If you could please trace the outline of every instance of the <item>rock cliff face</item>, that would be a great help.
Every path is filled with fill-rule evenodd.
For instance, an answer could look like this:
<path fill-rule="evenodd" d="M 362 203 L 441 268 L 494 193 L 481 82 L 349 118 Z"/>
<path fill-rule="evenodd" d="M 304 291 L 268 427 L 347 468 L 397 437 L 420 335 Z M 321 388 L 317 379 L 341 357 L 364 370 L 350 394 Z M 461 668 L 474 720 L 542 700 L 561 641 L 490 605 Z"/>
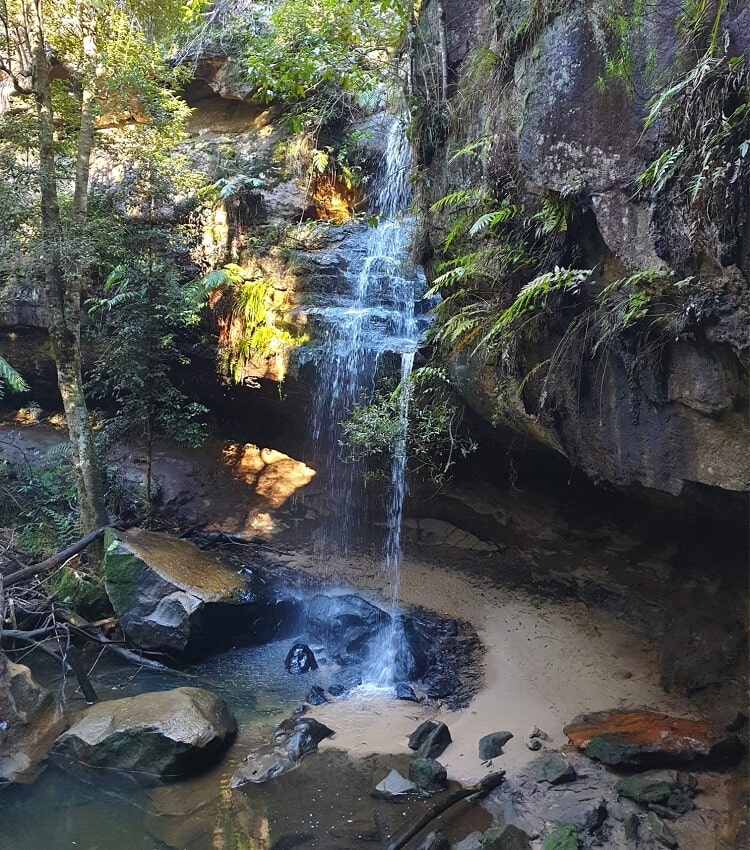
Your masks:
<path fill-rule="evenodd" d="M 640 484 L 677 495 L 688 481 L 741 492 L 750 486 L 748 408 L 750 227 L 748 175 L 737 134 L 733 154 L 703 170 L 689 169 L 690 145 L 716 156 L 706 139 L 709 103 L 725 83 L 744 98 L 749 90 L 746 70 L 728 83 L 730 58 L 750 53 L 750 9 L 730 2 L 717 25 L 718 42 L 710 54 L 706 27 L 690 42 L 671 4 L 656 2 L 637 18 L 615 0 L 544 2 L 540 0 L 431 0 L 424 8 L 417 32 L 414 65 L 415 144 L 419 158 L 426 225 L 424 257 L 433 279 L 453 254 L 442 246 L 455 217 L 450 204 L 431 206 L 454 191 L 479 189 L 498 203 L 504 196 L 527 222 L 549 223 L 549 209 L 566 207 L 544 259 L 519 272 L 498 267 L 489 297 L 498 312 L 508 306 L 525 283 L 557 265 L 594 271 L 580 290 L 568 289 L 558 301 L 547 301 L 541 329 L 509 340 L 504 348 L 472 350 L 472 345 L 457 345 L 448 360 L 456 385 L 470 406 L 494 426 L 508 426 L 558 451 L 591 476 L 621 485 Z M 625 290 L 652 301 L 639 321 L 622 322 L 618 333 L 601 333 L 623 318 L 603 308 L 602 291 L 610 283 L 627 280 Z M 664 108 L 648 124 L 649 98 L 677 82 L 692 98 Z M 660 157 L 676 150 L 682 166 L 662 174 L 662 182 L 640 178 Z M 632 275 L 680 282 L 663 288 L 634 285 Z M 441 40 L 445 45 L 446 93 L 436 78 L 441 64 Z M 718 182 L 715 197 L 706 189 L 703 180 Z M 703 78 L 689 69 L 704 62 Z M 623 35 L 617 21 L 625 21 L 631 34 Z M 717 172 L 732 172 L 725 185 Z"/>

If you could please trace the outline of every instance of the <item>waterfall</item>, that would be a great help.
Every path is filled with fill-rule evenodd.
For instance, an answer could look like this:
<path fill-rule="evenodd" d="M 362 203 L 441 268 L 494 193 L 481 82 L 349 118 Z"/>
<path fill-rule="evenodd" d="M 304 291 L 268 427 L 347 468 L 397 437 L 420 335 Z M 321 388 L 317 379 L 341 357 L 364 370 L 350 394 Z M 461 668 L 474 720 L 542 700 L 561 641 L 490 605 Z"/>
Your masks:
<path fill-rule="evenodd" d="M 320 467 L 327 470 L 326 492 L 336 500 L 330 518 L 322 522 L 317 550 L 327 556 L 333 550 L 346 554 L 352 544 L 359 542 L 366 513 L 363 468 L 346 457 L 347 449 L 341 445 L 340 423 L 348 417 L 356 403 L 370 400 L 380 371 L 387 369 L 401 378 L 401 386 L 406 388 L 420 338 L 429 319 L 414 308 L 424 293 L 424 276 L 409 258 L 414 225 L 408 214 L 411 153 L 400 122 L 394 122 L 372 193 L 374 211 L 379 212 L 379 225 L 368 232 L 359 258 L 355 256 L 348 291 L 329 298 L 327 302 L 307 310 L 319 321 L 321 342 L 316 358 L 318 377 L 312 417 L 312 434 Z M 394 615 L 398 599 L 402 517 L 406 483 L 406 433 L 409 399 L 408 390 L 402 390 L 399 405 L 401 431 L 391 465 L 387 501 L 387 531 L 384 555 L 384 590 Z M 370 675 L 377 683 L 390 684 L 393 680 L 393 663 L 399 639 L 400 621 L 394 616 L 394 625 L 379 652 L 380 660 Z"/>

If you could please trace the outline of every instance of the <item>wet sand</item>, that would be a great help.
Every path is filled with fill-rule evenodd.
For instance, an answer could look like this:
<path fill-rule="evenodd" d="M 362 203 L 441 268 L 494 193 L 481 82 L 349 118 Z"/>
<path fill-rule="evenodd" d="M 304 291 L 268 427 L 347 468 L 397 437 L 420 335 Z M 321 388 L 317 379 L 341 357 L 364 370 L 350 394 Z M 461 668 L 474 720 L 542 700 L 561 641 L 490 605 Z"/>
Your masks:
<path fill-rule="evenodd" d="M 312 708 L 313 716 L 337 731 L 335 737 L 320 747 L 342 748 L 357 757 L 372 753 L 409 753 L 405 740 L 421 721 L 433 718 L 447 723 L 454 741 L 440 758 L 452 779 L 470 783 L 499 768 L 517 772 L 537 755 L 526 747 L 529 734 L 535 726 L 550 735 L 549 747 L 559 748 L 568 743 L 562 728 L 580 713 L 623 707 L 644 707 L 685 716 L 695 716 L 688 701 L 664 693 L 660 686 L 654 644 L 611 617 L 593 611 L 579 602 L 549 602 L 499 585 L 455 566 L 409 557 L 402 563 L 400 597 L 403 605 L 421 605 L 447 617 L 465 619 L 473 624 L 482 643 L 484 671 L 482 686 L 466 708 L 452 712 L 439 703 L 427 707 L 362 689 L 342 701 Z M 377 601 L 382 595 L 383 574 L 375 558 L 348 558 L 346 570 L 350 587 Z M 478 759 L 477 742 L 483 735 L 502 730 L 512 732 L 514 737 L 493 764 L 484 764 Z"/>

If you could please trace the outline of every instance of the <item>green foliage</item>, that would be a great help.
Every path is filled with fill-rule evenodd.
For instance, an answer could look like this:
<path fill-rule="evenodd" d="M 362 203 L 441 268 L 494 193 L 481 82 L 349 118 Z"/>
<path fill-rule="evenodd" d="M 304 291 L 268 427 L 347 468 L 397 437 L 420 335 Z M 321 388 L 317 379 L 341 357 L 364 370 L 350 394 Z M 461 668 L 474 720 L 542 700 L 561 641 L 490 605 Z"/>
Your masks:
<path fill-rule="evenodd" d="M 104 342 L 91 375 L 91 387 L 95 396 L 108 401 L 115 408 L 106 425 L 110 434 L 119 438 L 131 436 L 144 440 L 149 449 L 156 434 L 163 434 L 185 445 L 198 445 L 204 437 L 206 409 L 188 398 L 176 383 L 175 369 L 189 362 L 179 343 L 179 332 L 197 321 L 200 304 L 195 301 L 193 292 L 182 288 L 174 271 L 166 262 L 149 256 L 140 260 L 134 259 L 116 268 L 107 280 L 104 296 L 88 301 L 89 312 L 97 319 L 99 331 Z"/>
<path fill-rule="evenodd" d="M 28 386 L 22 377 L 4 358 L 0 356 L 0 399 L 6 385 L 12 392 L 23 392 L 29 390 Z"/>
<path fill-rule="evenodd" d="M 645 129 L 658 124 L 666 147 L 636 180 L 639 190 L 653 192 L 656 196 L 669 188 L 689 212 L 688 233 L 696 247 L 705 249 L 706 222 L 720 223 L 729 231 L 740 232 L 749 215 L 747 187 L 750 183 L 750 72 L 744 56 L 713 55 L 706 53 L 701 60 L 651 99 L 644 125 Z"/>
<path fill-rule="evenodd" d="M 49 583 L 49 591 L 57 601 L 84 615 L 97 615 L 105 609 L 107 602 L 107 598 L 102 578 L 94 573 L 89 572 L 79 568 L 63 567 L 59 572 L 55 573 Z"/>
<path fill-rule="evenodd" d="M 681 306 L 684 301 L 683 294 L 695 282 L 693 278 L 675 280 L 675 275 L 658 270 L 646 270 L 615 281 L 602 289 L 596 297 L 590 329 L 590 353 L 593 357 L 615 344 L 625 336 L 627 332 L 639 328 L 645 338 L 655 330 L 665 338 L 673 338 L 681 332 L 685 318 Z"/>
<path fill-rule="evenodd" d="M 320 126 L 338 117 L 359 100 L 374 102 L 374 92 L 382 86 L 389 72 L 389 57 L 402 38 L 412 5 L 401 0 L 353 0 L 344 4 L 330 0 L 280 0 L 274 4 L 269 19 L 256 18 L 256 26 L 247 28 L 244 46 L 246 73 L 258 99 L 268 102 L 284 102 L 296 117 L 295 129 L 302 129 L 307 122 Z"/>
<path fill-rule="evenodd" d="M 25 456 L 24 461 L 11 468 L 6 462 L 0 463 L 0 520 L 3 526 L 14 529 L 16 536 L 15 548 L 20 552 L 36 558 L 44 558 L 54 553 L 80 536 L 77 511 L 75 479 L 68 445 L 60 442 L 41 454 Z"/>
<path fill-rule="evenodd" d="M 476 445 L 463 426 L 463 407 L 451 389 L 447 375 L 440 369 L 433 367 L 423 367 L 416 370 L 395 388 L 383 387 L 376 392 L 371 402 L 356 405 L 347 421 L 342 424 L 343 441 L 349 446 L 352 458 L 368 460 L 370 477 L 381 476 L 393 456 L 404 445 L 409 471 L 431 480 L 438 487 L 444 484 L 457 458 L 464 457 L 476 449 Z M 408 407 L 408 424 L 404 433 L 402 411 Z"/>
<path fill-rule="evenodd" d="M 222 269 L 212 271 L 191 285 L 191 290 L 206 295 L 223 290 L 228 291 L 231 299 L 231 313 L 220 338 L 221 358 L 235 383 L 243 382 L 246 369 L 253 358 L 269 358 L 278 353 L 298 346 L 306 341 L 306 337 L 292 330 L 279 326 L 274 307 L 274 281 L 266 277 L 249 277 L 252 273 L 241 268 L 235 264 L 228 264 Z"/>

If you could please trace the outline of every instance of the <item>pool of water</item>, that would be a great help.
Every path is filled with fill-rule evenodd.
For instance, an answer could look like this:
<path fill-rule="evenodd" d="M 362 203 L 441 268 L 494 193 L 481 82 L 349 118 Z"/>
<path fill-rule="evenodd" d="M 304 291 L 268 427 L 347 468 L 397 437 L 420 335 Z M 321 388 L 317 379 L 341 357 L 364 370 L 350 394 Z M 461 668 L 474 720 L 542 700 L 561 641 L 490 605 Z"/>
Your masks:
<path fill-rule="evenodd" d="M 229 651 L 174 675 L 109 664 L 96 668 L 92 677 L 102 700 L 187 685 L 208 687 L 222 696 L 236 715 L 240 727 L 238 738 L 223 761 L 210 772 L 183 782 L 146 789 L 124 790 L 98 772 L 89 783 L 81 781 L 50 765 L 32 785 L 12 785 L 0 791 L 0 850 L 97 850 L 155 850 L 165 848 L 185 850 L 280 850 L 297 846 L 308 848 L 353 848 L 361 845 L 361 835 L 381 843 L 424 810 L 424 801 L 392 802 L 372 799 L 370 793 L 391 768 L 408 771 L 406 757 L 374 756 L 354 761 L 341 751 L 328 749 L 305 758 L 299 768 L 264 785 L 230 789 L 229 782 L 235 766 L 253 747 L 268 742 L 275 726 L 303 702 L 313 683 L 325 686 L 332 671 L 324 665 L 320 670 L 299 677 L 287 674 L 282 663 L 293 641 L 285 640 L 262 647 Z M 347 700 L 366 699 L 372 695 L 354 692 Z"/>

